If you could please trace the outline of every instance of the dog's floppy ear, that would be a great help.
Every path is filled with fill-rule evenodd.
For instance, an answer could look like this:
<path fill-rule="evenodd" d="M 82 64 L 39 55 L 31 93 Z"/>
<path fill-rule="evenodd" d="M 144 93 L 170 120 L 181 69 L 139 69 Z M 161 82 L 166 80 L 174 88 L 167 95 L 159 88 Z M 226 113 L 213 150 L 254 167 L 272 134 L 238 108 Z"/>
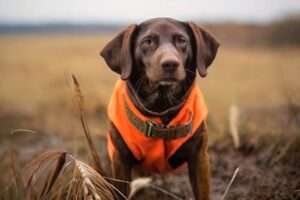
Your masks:
<path fill-rule="evenodd" d="M 196 59 L 196 63 L 198 71 L 201 77 L 205 77 L 207 74 L 207 69 L 211 64 L 215 58 L 219 45 L 219 44 L 213 36 L 202 28 L 191 22 L 188 22 L 188 25 L 191 30 L 196 44 L 195 45 L 194 51 Z"/>
<path fill-rule="evenodd" d="M 104 59 L 107 64 L 113 71 L 118 73 L 121 75 L 121 79 L 125 80 L 128 79 L 131 73 L 132 69 L 132 57 L 131 52 L 132 36 L 137 26 L 135 25 L 129 25 L 125 30 L 120 33 L 106 45 L 103 49 L 100 54 Z"/>

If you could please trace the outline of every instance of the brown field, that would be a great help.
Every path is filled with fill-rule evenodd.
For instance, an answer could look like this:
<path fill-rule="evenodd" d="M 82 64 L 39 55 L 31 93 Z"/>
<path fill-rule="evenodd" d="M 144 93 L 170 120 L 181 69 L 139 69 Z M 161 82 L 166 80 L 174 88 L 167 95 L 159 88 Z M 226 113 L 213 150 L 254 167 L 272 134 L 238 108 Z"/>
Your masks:
<path fill-rule="evenodd" d="M 40 143 L 32 143 L 30 139 L 26 140 L 18 135 L 13 142 L 20 146 L 20 151 L 24 154 L 39 151 L 45 147 L 57 146 L 66 148 L 75 154 L 85 154 L 85 143 L 81 140 L 83 136 L 76 107 L 74 105 L 74 97 L 70 76 L 74 73 L 80 81 L 85 100 L 87 116 L 91 131 L 95 136 L 106 134 L 107 122 L 105 116 L 105 108 L 110 96 L 114 83 L 118 76 L 109 70 L 98 53 L 111 36 L 93 35 L 43 34 L 45 35 L 20 35 L 10 36 L 4 35 L 0 36 L 0 76 L 1 80 L 0 89 L 0 158 L 4 161 L 0 165 L 0 170 L 8 170 L 9 162 L 7 155 L 11 130 L 18 128 L 35 130 L 49 138 L 64 138 L 57 140 L 38 139 Z M 257 130 L 266 125 L 259 120 L 268 117 L 272 122 L 272 117 L 282 114 L 277 112 L 265 116 L 265 112 L 291 103 L 299 105 L 300 99 L 300 82 L 299 78 L 300 70 L 300 48 L 238 47 L 221 46 L 219 53 L 216 60 L 209 70 L 208 77 L 202 80 L 198 80 L 206 99 L 210 113 L 210 119 L 213 125 L 211 136 L 211 143 L 217 138 L 231 138 L 227 135 L 228 119 L 228 112 L 231 105 L 236 105 L 242 110 L 241 114 L 245 115 L 254 110 L 256 114 L 253 121 L 258 121 L 253 130 Z M 234 164 L 229 170 L 226 177 L 231 176 Z M 227 183 L 229 179 L 222 178 L 223 184 Z M 239 162 L 243 162 L 243 157 L 238 157 Z M 5 177 L 0 183 L 7 181 Z M 218 159 L 215 154 L 213 160 Z M 216 150 L 216 145 L 211 147 Z M 26 151 L 21 150 L 24 146 Z M 224 191 L 222 187 L 218 190 Z M 258 134 L 254 131 L 253 135 Z M 35 134 L 33 137 L 38 138 Z"/>

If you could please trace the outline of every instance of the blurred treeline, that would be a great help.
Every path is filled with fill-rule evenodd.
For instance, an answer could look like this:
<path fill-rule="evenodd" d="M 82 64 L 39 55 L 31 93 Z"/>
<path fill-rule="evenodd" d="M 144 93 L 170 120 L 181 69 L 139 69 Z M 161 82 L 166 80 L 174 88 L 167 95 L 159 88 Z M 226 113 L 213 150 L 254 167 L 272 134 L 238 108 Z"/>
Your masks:
<path fill-rule="evenodd" d="M 290 46 L 300 46 L 300 15 L 290 15 L 280 19 L 267 24 L 243 24 L 228 22 L 216 24 L 207 24 L 206 26 L 209 30 L 215 34 L 222 44 L 228 45 L 239 46 L 269 46 L 273 47 Z"/>

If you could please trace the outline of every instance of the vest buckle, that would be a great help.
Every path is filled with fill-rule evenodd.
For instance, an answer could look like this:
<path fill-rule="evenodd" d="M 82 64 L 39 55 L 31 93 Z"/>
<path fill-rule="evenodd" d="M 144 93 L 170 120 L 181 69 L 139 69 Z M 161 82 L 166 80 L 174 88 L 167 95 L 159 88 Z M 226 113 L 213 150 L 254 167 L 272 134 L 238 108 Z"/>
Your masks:
<path fill-rule="evenodd" d="M 151 137 L 152 137 L 152 133 L 153 127 L 156 125 L 150 120 L 149 119 L 146 123 L 146 131 L 145 132 L 146 136 Z"/>

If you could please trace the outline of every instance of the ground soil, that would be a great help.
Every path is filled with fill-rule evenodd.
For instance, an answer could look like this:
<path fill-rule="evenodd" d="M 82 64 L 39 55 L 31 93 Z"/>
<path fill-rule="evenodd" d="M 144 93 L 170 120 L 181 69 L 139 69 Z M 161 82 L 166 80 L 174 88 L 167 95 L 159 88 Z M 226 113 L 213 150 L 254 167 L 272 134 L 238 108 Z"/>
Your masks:
<path fill-rule="evenodd" d="M 239 200 L 243 199 L 252 200 L 300 200 L 300 161 L 299 152 L 278 161 L 269 158 L 272 153 L 272 146 L 261 147 L 259 148 L 251 144 L 245 144 L 241 149 L 234 149 L 230 140 L 222 140 L 222 142 L 217 142 L 209 147 L 209 151 L 212 167 L 212 199 L 221 200 L 225 190 L 232 177 L 235 170 L 239 167 L 239 171 L 225 199 L 230 200 Z M 173 174 L 153 177 L 153 184 L 170 192 L 180 199 L 193 199 L 192 193 L 187 174 L 182 172 L 181 174 Z M 146 187 L 138 192 L 133 199 L 136 200 L 153 200 L 154 198 L 162 200 L 171 200 L 176 198 L 150 187 Z"/>
<path fill-rule="evenodd" d="M 221 200 L 225 190 L 233 175 L 234 171 L 238 168 L 240 169 L 225 199 L 228 200 L 239 200 L 243 199 L 252 200 L 300 200 L 300 150 L 299 146 L 300 142 L 299 136 L 292 139 L 280 138 L 274 139 L 267 135 L 263 137 L 256 138 L 255 140 L 247 138 L 244 140 L 252 142 L 246 142 L 238 149 L 234 148 L 230 137 L 212 143 L 209 148 L 209 153 L 211 161 L 212 183 L 212 188 L 211 195 L 214 200 Z M 186 172 L 181 174 L 156 175 L 152 177 L 152 184 L 160 189 L 166 190 L 172 194 L 171 196 L 152 187 L 147 187 L 138 191 L 132 200 L 153 200 L 154 198 L 162 200 L 183 199 L 193 199 L 191 188 Z M 33 136 L 33 143 L 28 137 L 26 144 L 28 148 L 18 145 L 19 153 L 19 159 L 24 163 L 30 159 L 30 154 L 33 154 L 32 149 L 36 150 L 34 154 L 40 153 L 44 144 L 47 149 L 52 149 L 50 143 L 56 144 L 56 146 L 63 146 L 64 140 L 54 136 L 49 137 L 45 136 L 38 139 Z M 107 172 L 109 170 L 109 166 L 106 149 L 106 141 L 105 137 L 101 136 L 95 140 L 99 151 L 102 163 Z M 85 147 L 78 151 L 76 156 L 87 161 L 88 149 Z M 2 164 L 7 162 L 9 167 L 9 152 L 2 151 L 1 157 L 2 159 Z M 7 181 L 5 174 L 0 181 L 7 186 Z M 24 138 L 16 138 L 24 143 Z M 83 145 L 85 145 L 84 138 L 81 139 Z"/>

